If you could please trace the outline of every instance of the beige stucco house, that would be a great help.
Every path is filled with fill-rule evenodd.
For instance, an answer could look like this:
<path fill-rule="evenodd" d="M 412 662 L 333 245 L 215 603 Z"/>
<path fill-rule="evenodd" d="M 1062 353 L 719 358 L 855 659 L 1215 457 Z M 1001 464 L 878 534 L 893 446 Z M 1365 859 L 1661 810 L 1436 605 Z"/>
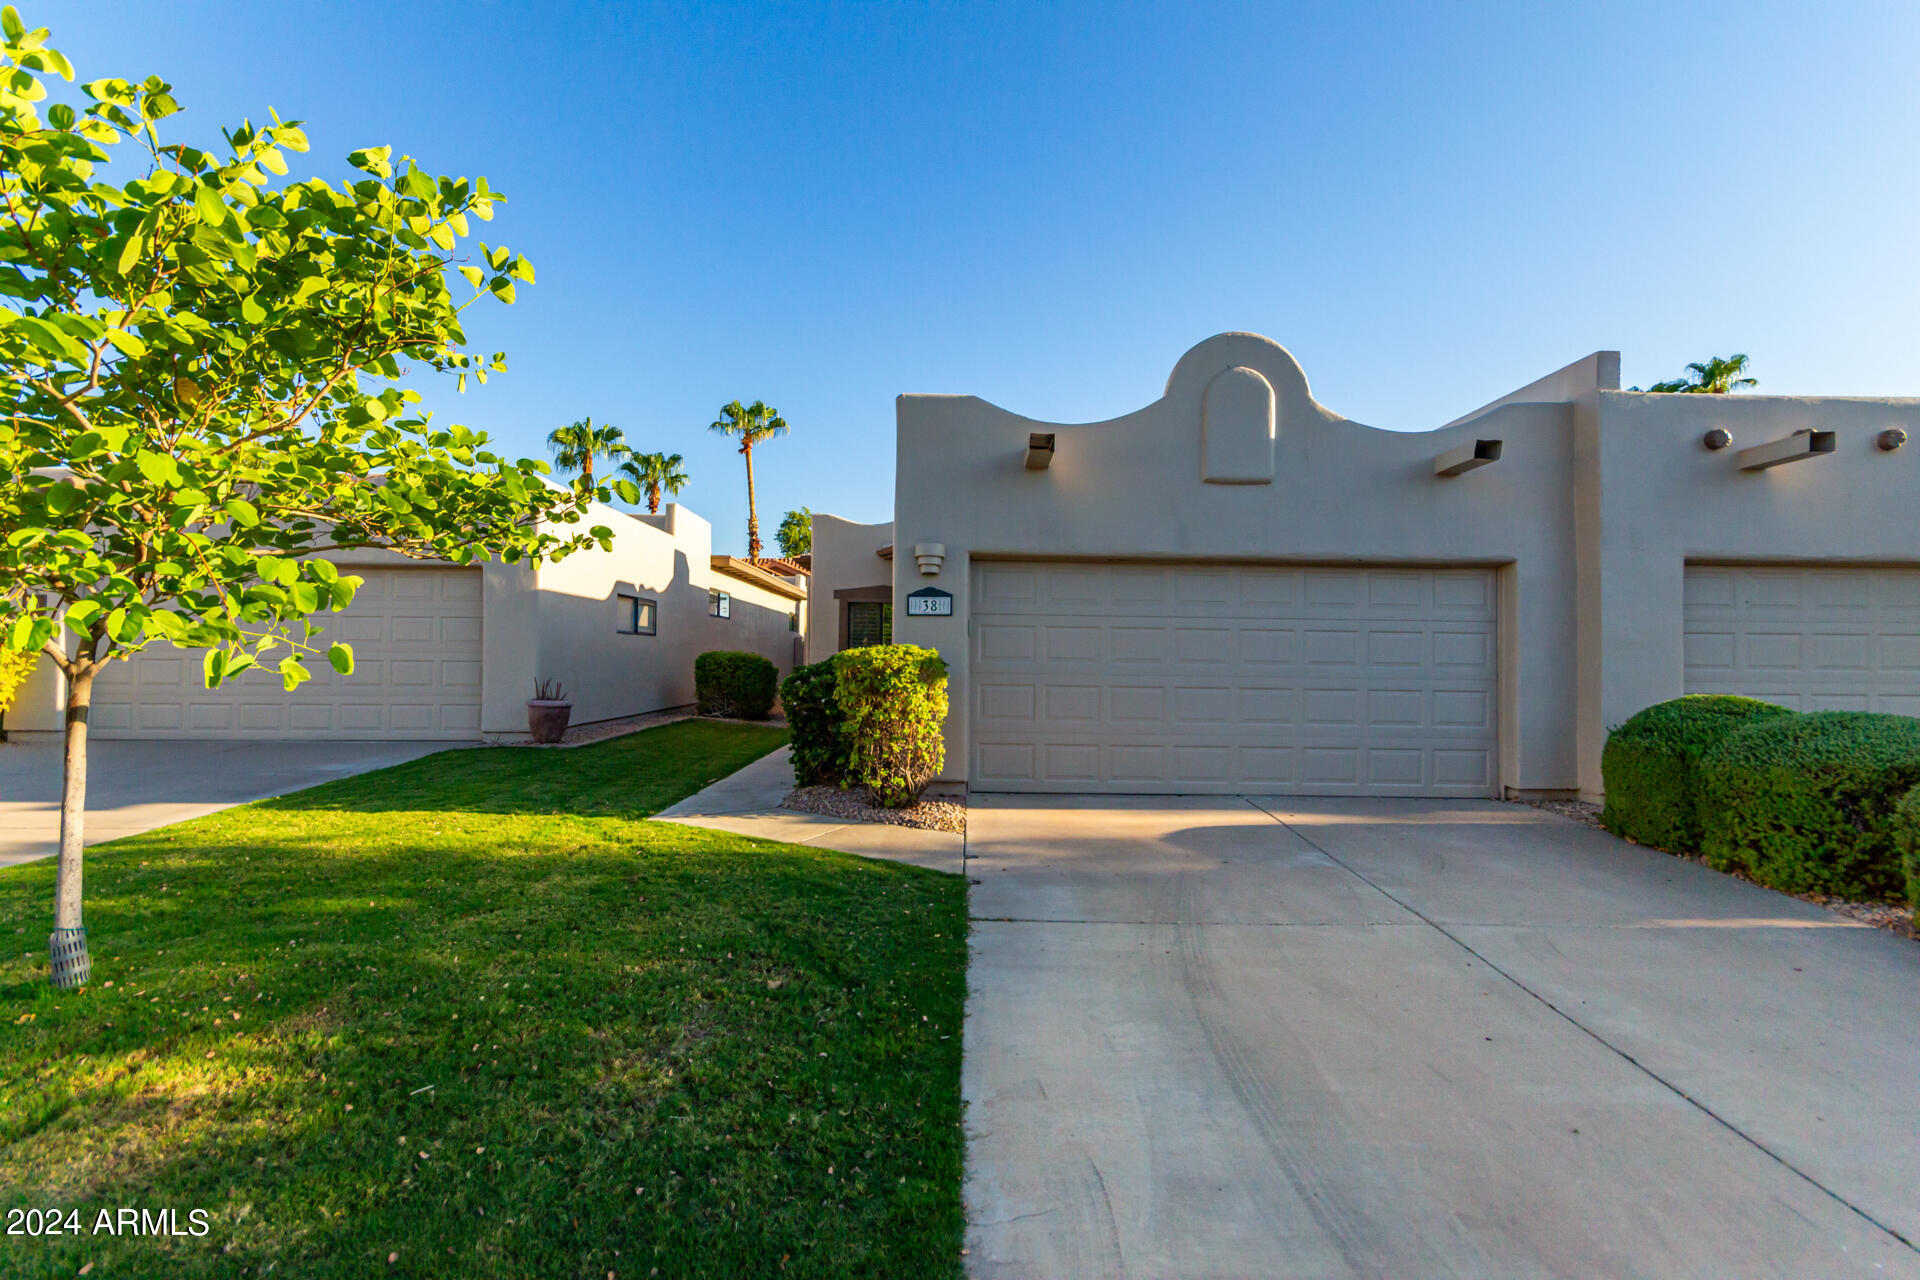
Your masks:
<path fill-rule="evenodd" d="M 1343 418 L 1316 403 L 1293 356 L 1259 335 L 1229 332 L 1201 342 L 1176 363 L 1161 399 L 1125 417 L 1083 425 L 1035 422 L 971 396 L 900 396 L 894 522 L 874 526 L 816 517 L 813 594 L 821 604 L 816 657 L 876 633 L 941 650 L 952 669 L 946 779 L 986 791 L 1241 792 L 1415 796 L 1597 793 L 1606 730 L 1648 704 L 1691 691 L 1740 692 L 1796 706 L 1920 713 L 1920 450 L 1920 400 L 1647 394 L 1620 391 L 1618 353 L 1598 352 L 1430 433 L 1385 432 Z"/>
<path fill-rule="evenodd" d="M 526 735 L 526 702 L 538 677 L 559 680 L 573 703 L 572 723 L 584 724 L 692 703 L 694 659 L 706 649 L 735 649 L 763 653 L 785 673 L 803 656 L 807 593 L 805 574 L 778 572 L 713 552 L 710 523 L 676 503 L 651 516 L 593 504 L 582 523 L 612 529 L 611 548 L 581 551 L 544 565 L 414 563 L 386 553 L 338 553 L 328 558 L 364 580 L 350 608 L 320 619 L 326 640 L 345 639 L 356 649 L 356 671 L 338 676 L 322 661 L 308 663 L 315 677 L 291 694 L 271 672 L 250 671 L 212 691 L 204 688 L 200 655 L 159 644 L 104 669 L 95 686 L 89 732 L 102 738 L 279 739 L 431 739 L 462 741 Z M 43 662 L 6 718 L 9 732 L 58 732 L 64 712 L 58 675 Z"/>

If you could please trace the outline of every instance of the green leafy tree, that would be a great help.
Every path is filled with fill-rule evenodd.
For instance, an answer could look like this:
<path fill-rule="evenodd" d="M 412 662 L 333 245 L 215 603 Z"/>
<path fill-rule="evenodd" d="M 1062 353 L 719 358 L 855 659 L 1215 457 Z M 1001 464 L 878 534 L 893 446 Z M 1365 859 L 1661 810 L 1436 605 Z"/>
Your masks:
<path fill-rule="evenodd" d="M 602 458 L 615 463 L 632 455 L 620 427 L 609 425 L 596 426 L 589 417 L 552 431 L 546 439 L 554 454 L 556 464 L 561 470 L 579 475 L 579 484 L 586 489 L 594 489 L 593 476 L 595 459 Z"/>
<path fill-rule="evenodd" d="M 710 430 L 737 440 L 746 465 L 749 510 L 748 521 L 748 557 L 753 560 L 761 558 L 762 545 L 760 540 L 755 503 L 753 452 L 755 445 L 788 432 L 788 424 L 771 408 L 758 400 L 745 407 L 737 400 L 722 407 L 718 420 L 710 424 Z"/>
<path fill-rule="evenodd" d="M 690 480 L 682 468 L 682 455 L 653 452 L 636 454 L 622 462 L 616 470 L 619 476 L 637 486 L 644 493 L 649 512 L 658 514 L 663 488 L 669 495 L 678 495 Z"/>
<path fill-rule="evenodd" d="M 66 689 L 65 759 L 53 945 L 56 982 L 77 986 L 87 974 L 82 908 L 82 846 L 90 698 L 98 671 L 158 640 L 203 652 L 208 687 L 265 664 L 291 689 L 307 678 L 309 654 L 350 675 L 351 647 L 318 642 L 314 615 L 350 605 L 359 579 L 338 572 L 327 553 L 366 548 L 452 563 L 552 558 L 612 535 L 576 525 L 589 495 L 552 486 L 544 462 L 505 460 L 487 450 L 483 433 L 431 423 L 416 391 L 395 384 L 406 368 L 484 379 L 505 362 L 466 354 L 461 312 L 480 297 L 512 303 L 516 284 L 535 278 L 526 258 L 484 244 L 466 261 L 454 249 L 502 201 L 483 181 L 432 176 L 386 147 L 351 153 L 352 180 L 275 182 L 307 142 L 296 121 L 227 129 L 219 154 L 162 140 L 159 125 L 179 109 L 164 80 L 85 83 L 86 106 L 47 105 L 44 75 L 72 78 L 72 67 L 8 7 L 0 13 L 0 639 L 14 652 L 39 652 L 59 669 Z M 108 162 L 138 176 L 107 182 Z"/>
<path fill-rule="evenodd" d="M 1689 363 L 1686 377 L 1653 384 L 1645 390 L 1653 393 L 1727 394 L 1733 391 L 1758 386 L 1757 379 L 1744 375 L 1749 363 L 1747 354 L 1736 354 L 1726 358 L 1714 357 L 1704 362 Z"/>
<path fill-rule="evenodd" d="M 786 513 L 776 531 L 776 541 L 784 557 L 791 558 L 811 552 L 811 512 L 809 508 L 803 507 Z"/>

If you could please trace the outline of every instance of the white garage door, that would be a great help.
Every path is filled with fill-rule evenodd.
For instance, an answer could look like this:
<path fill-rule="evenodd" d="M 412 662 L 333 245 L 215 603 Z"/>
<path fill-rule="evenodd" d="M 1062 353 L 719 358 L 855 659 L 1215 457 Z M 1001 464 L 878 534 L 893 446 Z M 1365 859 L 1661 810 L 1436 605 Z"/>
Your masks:
<path fill-rule="evenodd" d="M 980 562 L 973 571 L 971 644 L 972 786 L 987 791 L 1246 793 L 1405 796 L 1487 796 L 1495 787 L 1495 590 L 1491 571 L 1396 568 Z"/>
<path fill-rule="evenodd" d="M 1684 614 L 1685 690 L 1690 693 L 1731 693 L 1764 699 L 1798 710 L 1863 710 L 1920 716 L 1920 569 L 1819 566 L 1695 566 L 1686 569 Z"/>
<path fill-rule="evenodd" d="M 202 655 L 159 643 L 130 660 L 108 664 L 96 685 L 91 731 L 102 737 L 309 739 L 472 739 L 479 735 L 481 678 L 481 580 L 479 569 L 360 569 L 349 570 L 365 580 L 347 611 L 315 618 L 325 628 L 320 644 L 340 639 L 353 645 L 357 667 L 351 676 L 338 676 L 322 656 L 306 663 L 314 678 L 289 694 L 276 674 L 253 669 L 211 691 L 204 688 Z"/>

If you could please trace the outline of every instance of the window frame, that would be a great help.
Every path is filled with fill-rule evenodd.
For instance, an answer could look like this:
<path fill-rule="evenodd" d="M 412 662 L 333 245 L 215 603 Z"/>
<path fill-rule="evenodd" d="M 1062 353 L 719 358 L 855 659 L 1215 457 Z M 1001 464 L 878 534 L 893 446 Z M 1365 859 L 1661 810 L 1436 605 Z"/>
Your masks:
<path fill-rule="evenodd" d="M 716 587 L 709 587 L 708 592 L 708 617 L 730 621 L 732 594 Z"/>
<path fill-rule="evenodd" d="M 617 622 L 616 634 L 638 636 L 654 636 L 658 634 L 658 604 L 657 599 L 628 592 L 619 592 L 616 597 L 625 607 L 623 612 L 625 616 Z M 640 621 L 644 612 L 645 625 Z"/>

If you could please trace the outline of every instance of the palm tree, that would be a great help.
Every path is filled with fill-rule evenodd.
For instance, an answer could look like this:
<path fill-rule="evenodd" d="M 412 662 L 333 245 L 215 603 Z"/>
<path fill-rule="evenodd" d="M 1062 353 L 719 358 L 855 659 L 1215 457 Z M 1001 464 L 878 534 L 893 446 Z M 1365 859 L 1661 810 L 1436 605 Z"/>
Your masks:
<path fill-rule="evenodd" d="M 1688 377 L 1657 383 L 1646 389 L 1653 393 L 1726 394 L 1739 389 L 1758 386 L 1757 379 L 1743 375 L 1748 367 L 1748 355 L 1736 354 L 1726 358 L 1714 357 L 1704 362 L 1697 362 L 1687 365 Z"/>
<path fill-rule="evenodd" d="M 737 400 L 722 407 L 718 420 L 709 425 L 711 430 L 740 441 L 739 450 L 746 460 L 749 510 L 748 523 L 748 551 L 750 560 L 760 560 L 762 548 L 758 530 L 752 458 L 753 446 L 761 441 L 786 433 L 789 425 L 773 409 L 758 400 L 744 407 Z"/>
<path fill-rule="evenodd" d="M 616 473 L 630 480 L 645 492 L 649 513 L 658 514 L 662 489 L 671 495 L 677 495 L 688 482 L 688 477 L 681 469 L 682 455 L 656 453 L 634 454 L 618 466 Z"/>
<path fill-rule="evenodd" d="M 616 462 L 632 455 L 620 428 L 610 425 L 596 426 L 589 417 L 552 431 L 546 441 L 553 451 L 557 467 L 564 471 L 578 472 L 582 488 L 592 491 L 594 462 L 597 457 Z"/>
<path fill-rule="evenodd" d="M 786 513 L 776 532 L 776 541 L 783 557 L 790 559 L 811 552 L 811 512 L 809 508 L 803 507 Z"/>

